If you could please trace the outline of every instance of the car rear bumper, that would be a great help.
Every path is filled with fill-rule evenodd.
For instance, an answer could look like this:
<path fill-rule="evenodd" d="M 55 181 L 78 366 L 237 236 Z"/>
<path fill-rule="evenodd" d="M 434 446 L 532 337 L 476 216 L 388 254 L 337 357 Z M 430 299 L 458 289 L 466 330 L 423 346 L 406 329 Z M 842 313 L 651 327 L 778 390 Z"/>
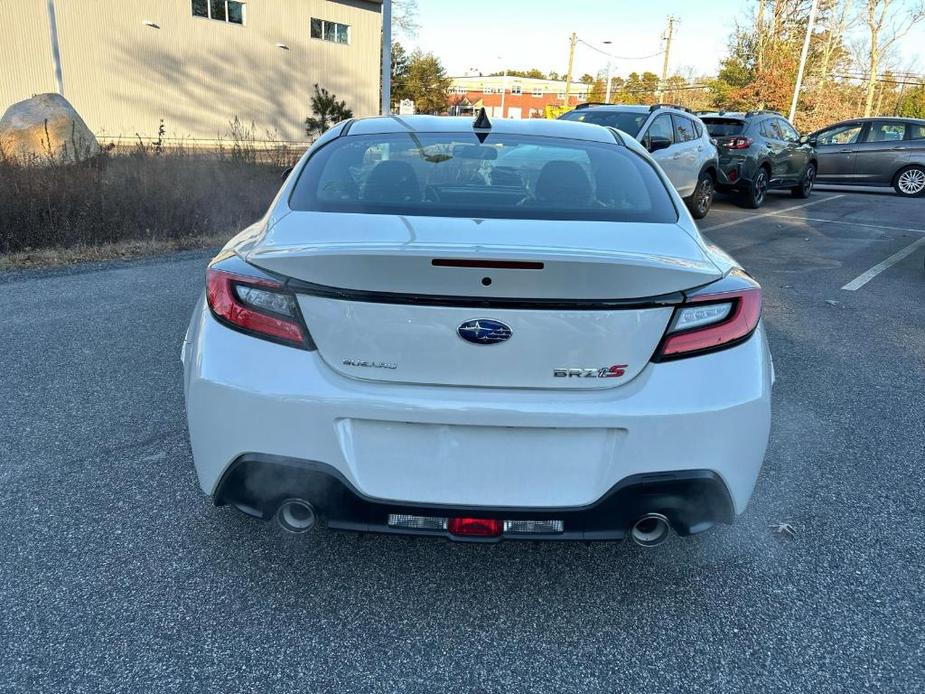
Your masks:
<path fill-rule="evenodd" d="M 773 372 L 762 325 L 747 342 L 723 351 L 687 359 L 648 365 L 632 381 L 614 388 L 593 390 L 508 389 L 409 385 L 363 381 L 337 374 L 317 353 L 290 348 L 243 335 L 218 324 L 201 302 L 194 315 L 183 350 L 185 390 L 192 452 L 201 488 L 220 502 L 231 499 L 223 484 L 236 462 L 269 456 L 274 460 L 321 463 L 358 498 L 373 503 L 441 508 L 502 508 L 528 511 L 584 509 L 602 502 L 621 483 L 636 476 L 707 471 L 723 484 L 733 513 L 720 515 L 722 521 L 745 509 L 760 470 L 768 440 Z M 266 506 L 247 499 L 237 504 L 262 509 L 258 515 L 266 516 Z"/>
<path fill-rule="evenodd" d="M 475 539 L 483 542 L 505 539 L 558 540 L 620 540 L 642 515 L 654 512 L 664 515 L 677 533 L 684 536 L 703 532 L 718 523 L 731 523 L 734 517 L 732 502 L 725 485 L 715 472 L 704 470 L 694 470 L 634 475 L 621 480 L 594 503 L 583 507 L 534 509 L 415 504 L 385 501 L 370 498 L 357 491 L 337 469 L 323 463 L 256 454 L 240 456 L 228 469 L 219 482 L 213 498 L 217 505 L 230 505 L 251 516 L 266 521 L 272 519 L 280 503 L 286 499 L 297 498 L 309 502 L 328 529 L 351 531 L 408 534 L 470 540 L 454 536 L 445 529 L 420 529 L 398 528 L 389 523 L 390 516 L 401 515 L 434 518 L 473 517 L 490 518 L 502 521 L 559 521 L 562 531 L 541 533 L 505 532 L 496 537 Z"/>

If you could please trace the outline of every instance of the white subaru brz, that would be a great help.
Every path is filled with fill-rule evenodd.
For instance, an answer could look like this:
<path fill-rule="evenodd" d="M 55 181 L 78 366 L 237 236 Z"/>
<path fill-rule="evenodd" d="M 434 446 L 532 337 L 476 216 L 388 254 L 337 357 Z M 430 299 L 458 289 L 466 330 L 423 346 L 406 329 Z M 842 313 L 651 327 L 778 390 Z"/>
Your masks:
<path fill-rule="evenodd" d="M 668 179 L 639 144 L 615 129 L 568 121 L 490 121 L 482 114 L 477 120 L 421 116 L 347 120 L 328 131 L 296 165 L 264 219 L 236 236 L 208 266 L 205 293 L 195 309 L 182 350 L 190 440 L 199 483 L 215 502 L 300 533 L 318 525 L 334 529 L 436 536 L 485 542 L 503 539 L 632 539 L 643 545 L 659 545 L 672 531 L 686 536 L 732 520 L 746 508 L 762 464 L 769 435 L 773 368 L 761 322 L 761 287 L 727 255 L 705 241 Z"/>

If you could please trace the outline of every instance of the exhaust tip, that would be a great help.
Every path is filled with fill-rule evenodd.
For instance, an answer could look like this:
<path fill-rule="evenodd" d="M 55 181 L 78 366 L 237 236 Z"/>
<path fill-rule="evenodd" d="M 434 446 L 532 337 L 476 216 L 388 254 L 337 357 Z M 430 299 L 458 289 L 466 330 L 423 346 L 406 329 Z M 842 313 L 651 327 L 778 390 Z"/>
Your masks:
<path fill-rule="evenodd" d="M 630 534 L 633 541 L 637 544 L 644 547 L 654 547 L 661 544 L 667 540 L 669 536 L 671 527 L 669 521 L 664 515 L 657 513 L 647 513 L 639 518 L 631 527 Z"/>
<path fill-rule="evenodd" d="M 276 519 L 279 525 L 288 532 L 298 534 L 304 533 L 312 529 L 316 523 L 317 515 L 313 506 L 309 503 L 301 499 L 288 499 L 280 504 L 277 510 Z"/>

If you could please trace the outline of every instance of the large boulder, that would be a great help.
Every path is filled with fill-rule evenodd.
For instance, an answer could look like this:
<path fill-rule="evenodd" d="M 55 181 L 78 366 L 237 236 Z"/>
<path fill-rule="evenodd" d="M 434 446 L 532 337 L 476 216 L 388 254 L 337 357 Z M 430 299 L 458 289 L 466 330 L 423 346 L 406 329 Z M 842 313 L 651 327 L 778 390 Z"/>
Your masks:
<path fill-rule="evenodd" d="M 63 96 L 55 93 L 45 93 L 14 104 L 8 108 L 0 121 L 0 146 L 5 154 L 29 163 L 48 164 L 59 162 L 70 163 L 94 156 L 100 152 L 98 141 L 74 108 Z"/>

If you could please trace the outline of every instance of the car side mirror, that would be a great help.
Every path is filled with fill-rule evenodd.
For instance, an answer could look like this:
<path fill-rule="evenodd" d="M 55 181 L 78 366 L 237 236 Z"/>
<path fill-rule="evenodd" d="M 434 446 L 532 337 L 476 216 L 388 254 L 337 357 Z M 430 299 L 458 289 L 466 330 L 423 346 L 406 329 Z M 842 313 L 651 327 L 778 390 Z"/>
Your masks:
<path fill-rule="evenodd" d="M 812 146 L 816 146 L 816 138 L 811 135 L 805 135 L 799 138 L 800 144 L 808 144 Z"/>
<path fill-rule="evenodd" d="M 648 139 L 647 148 L 650 153 L 658 151 L 670 147 L 672 143 L 669 138 L 659 137 L 650 137 Z"/>

